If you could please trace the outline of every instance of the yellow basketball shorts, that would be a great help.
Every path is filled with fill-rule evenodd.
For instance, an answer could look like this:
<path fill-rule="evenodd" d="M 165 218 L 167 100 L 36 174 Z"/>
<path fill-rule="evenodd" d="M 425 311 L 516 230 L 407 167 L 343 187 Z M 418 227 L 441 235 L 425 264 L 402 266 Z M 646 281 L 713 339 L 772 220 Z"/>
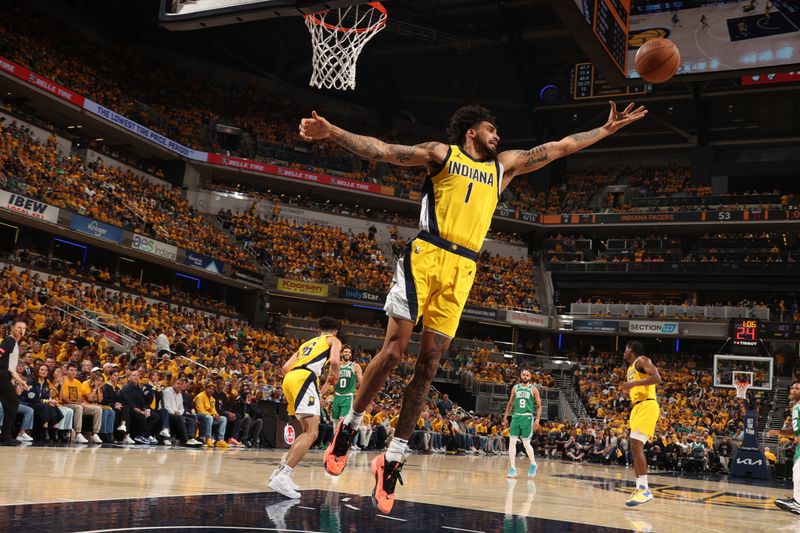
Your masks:
<path fill-rule="evenodd" d="M 283 392 L 288 404 L 288 414 L 291 416 L 301 415 L 310 416 L 320 416 L 320 401 L 317 383 L 317 377 L 315 373 L 305 368 L 299 368 L 290 371 L 283 377 L 282 388 Z"/>
<path fill-rule="evenodd" d="M 388 315 L 398 319 L 412 320 L 415 324 L 423 317 L 423 324 L 426 328 L 453 338 L 456 332 L 463 309 L 466 304 L 476 273 L 476 253 L 472 251 L 426 232 L 422 232 L 410 242 L 399 261 L 384 308 Z"/>
<path fill-rule="evenodd" d="M 658 419 L 660 415 L 660 408 L 657 401 L 653 400 L 644 400 L 634 405 L 631 411 L 630 418 L 630 426 L 631 438 L 635 438 L 640 437 L 636 440 L 648 441 L 653 438 Z"/>

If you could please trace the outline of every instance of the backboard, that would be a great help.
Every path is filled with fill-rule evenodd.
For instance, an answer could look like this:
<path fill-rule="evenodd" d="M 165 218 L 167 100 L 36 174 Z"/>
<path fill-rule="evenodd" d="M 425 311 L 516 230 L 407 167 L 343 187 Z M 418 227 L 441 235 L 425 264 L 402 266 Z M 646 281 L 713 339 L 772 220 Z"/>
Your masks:
<path fill-rule="evenodd" d="M 771 390 L 773 382 L 773 357 L 744 356 L 720 354 L 715 354 L 713 370 L 714 380 L 714 387 L 734 389 L 736 381 L 744 377 L 749 378 L 752 390 Z"/>

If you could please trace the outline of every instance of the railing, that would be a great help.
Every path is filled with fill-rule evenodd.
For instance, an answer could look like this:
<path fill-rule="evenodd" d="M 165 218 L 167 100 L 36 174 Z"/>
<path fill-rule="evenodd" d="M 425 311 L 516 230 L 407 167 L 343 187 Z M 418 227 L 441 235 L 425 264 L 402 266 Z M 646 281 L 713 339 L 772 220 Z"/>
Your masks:
<path fill-rule="evenodd" d="M 756 262 L 752 261 L 730 262 L 723 261 L 713 262 L 692 261 L 656 262 L 579 262 L 545 263 L 547 269 L 553 272 L 600 273 L 604 272 L 615 273 L 680 273 L 737 274 L 744 272 L 771 273 L 775 274 L 800 272 L 800 262 L 793 259 L 790 263 L 788 258 L 783 262 Z"/>
<path fill-rule="evenodd" d="M 49 305 L 57 309 L 63 313 L 91 326 L 110 333 L 114 336 L 119 337 L 120 343 L 128 349 L 147 339 L 145 335 L 119 322 L 118 318 L 113 315 L 81 308 L 75 305 L 55 297 L 51 297 Z"/>
<path fill-rule="evenodd" d="M 750 318 L 769 319 L 769 308 L 730 307 L 726 306 L 700 306 L 629 304 L 603 304 L 573 303 L 570 307 L 570 315 L 589 316 L 602 315 L 621 316 L 629 314 L 635 317 L 654 317 L 663 312 L 667 317 L 684 317 L 688 319 L 711 319 Z"/>

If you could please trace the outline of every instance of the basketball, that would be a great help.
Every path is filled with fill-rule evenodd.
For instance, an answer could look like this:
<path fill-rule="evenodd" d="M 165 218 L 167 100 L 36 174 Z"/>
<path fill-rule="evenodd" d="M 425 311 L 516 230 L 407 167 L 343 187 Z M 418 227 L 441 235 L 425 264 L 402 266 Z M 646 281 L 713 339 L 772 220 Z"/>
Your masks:
<path fill-rule="evenodd" d="M 635 56 L 635 68 L 642 78 L 648 82 L 656 84 L 664 83 L 673 77 L 677 71 L 681 61 L 680 53 L 676 45 L 668 39 L 662 38 L 656 38 L 647 41 L 640 47 Z"/>

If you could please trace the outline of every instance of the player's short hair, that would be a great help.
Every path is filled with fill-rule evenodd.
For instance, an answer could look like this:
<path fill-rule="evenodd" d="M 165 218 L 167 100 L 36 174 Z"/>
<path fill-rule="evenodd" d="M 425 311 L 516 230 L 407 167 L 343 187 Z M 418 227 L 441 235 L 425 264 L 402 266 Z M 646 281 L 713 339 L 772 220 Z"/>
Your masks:
<path fill-rule="evenodd" d="M 639 341 L 629 341 L 625 347 L 629 349 L 638 356 L 644 354 L 645 350 L 644 345 Z"/>
<path fill-rule="evenodd" d="M 478 105 L 471 105 L 462 107 L 455 111 L 451 118 L 450 123 L 447 129 L 448 139 L 451 144 L 464 145 L 467 131 L 484 121 L 489 122 L 496 125 L 496 118 L 485 108 Z"/>
<path fill-rule="evenodd" d="M 324 316 L 319 319 L 318 326 L 319 331 L 338 331 L 340 327 L 340 324 L 338 320 L 332 317 L 328 316 Z"/>

